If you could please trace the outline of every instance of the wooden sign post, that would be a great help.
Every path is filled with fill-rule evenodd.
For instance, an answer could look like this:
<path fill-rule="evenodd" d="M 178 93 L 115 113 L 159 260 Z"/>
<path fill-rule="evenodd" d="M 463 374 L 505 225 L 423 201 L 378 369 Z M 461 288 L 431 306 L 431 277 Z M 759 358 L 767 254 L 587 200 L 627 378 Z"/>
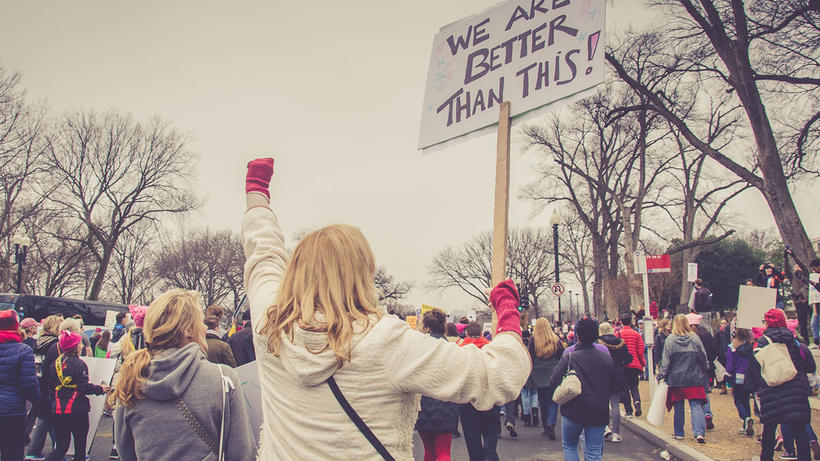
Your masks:
<path fill-rule="evenodd" d="M 491 288 L 505 279 L 505 268 L 507 248 L 509 195 L 510 169 L 510 135 L 511 131 L 510 118 L 510 103 L 507 101 L 500 103 L 497 145 L 497 157 L 495 187 L 493 239 L 491 275 Z M 493 332 L 496 328 L 497 317 L 494 309 L 492 314 Z"/>

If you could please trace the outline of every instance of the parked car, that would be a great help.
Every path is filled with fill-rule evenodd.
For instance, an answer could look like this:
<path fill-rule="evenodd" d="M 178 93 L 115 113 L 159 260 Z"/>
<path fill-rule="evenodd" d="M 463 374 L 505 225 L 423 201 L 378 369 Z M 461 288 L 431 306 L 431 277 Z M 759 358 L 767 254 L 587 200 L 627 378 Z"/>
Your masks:
<path fill-rule="evenodd" d="M 31 317 L 38 321 L 50 315 L 59 314 L 66 318 L 79 314 L 82 318 L 85 325 L 92 326 L 104 326 L 106 322 L 106 317 L 112 318 L 119 312 L 129 312 L 128 305 L 123 304 L 94 301 L 32 295 L 2 293 L 0 297 L 0 310 L 14 309 L 23 317 Z"/>

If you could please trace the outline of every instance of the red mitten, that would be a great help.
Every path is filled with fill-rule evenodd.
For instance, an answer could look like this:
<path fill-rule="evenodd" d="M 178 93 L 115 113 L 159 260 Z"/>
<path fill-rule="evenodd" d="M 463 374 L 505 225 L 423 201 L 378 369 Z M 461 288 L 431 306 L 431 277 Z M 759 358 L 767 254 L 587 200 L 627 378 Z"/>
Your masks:
<path fill-rule="evenodd" d="M 274 158 L 259 158 L 251 161 L 247 164 L 246 185 L 246 193 L 253 192 L 258 192 L 263 194 L 269 199 L 270 197 L 269 186 L 274 170 Z"/>
<path fill-rule="evenodd" d="M 520 302 L 518 290 L 512 280 L 508 279 L 500 283 L 491 290 L 490 297 L 490 301 L 496 311 L 497 317 L 497 321 L 496 334 L 511 331 L 521 335 L 520 316 L 518 309 Z"/>

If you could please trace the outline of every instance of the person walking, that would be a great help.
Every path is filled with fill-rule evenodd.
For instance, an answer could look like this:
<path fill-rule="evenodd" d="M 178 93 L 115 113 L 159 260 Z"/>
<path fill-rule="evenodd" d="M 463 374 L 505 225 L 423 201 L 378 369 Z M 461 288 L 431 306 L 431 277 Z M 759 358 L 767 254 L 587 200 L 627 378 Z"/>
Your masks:
<path fill-rule="evenodd" d="M 99 358 L 106 358 L 108 354 L 108 348 L 110 343 L 111 337 L 111 331 L 107 330 L 102 332 L 99 339 L 96 342 L 94 346 L 94 357 Z"/>
<path fill-rule="evenodd" d="M 717 357 L 717 350 L 714 339 L 707 329 L 703 324 L 703 316 L 696 313 L 689 313 L 686 317 L 692 331 L 697 335 L 706 352 L 707 364 L 708 368 L 706 377 L 703 384 L 706 394 L 706 400 L 703 406 L 706 430 L 714 430 L 714 417 L 711 408 L 709 395 L 710 391 L 710 379 L 716 376 L 714 363 Z"/>
<path fill-rule="evenodd" d="M 727 348 L 726 354 L 726 376 L 725 381 L 732 384 L 733 400 L 742 424 L 738 432 L 748 436 L 754 436 L 754 421 L 751 416 L 750 398 L 755 390 L 747 386 L 746 381 L 748 362 L 753 359 L 753 347 L 751 343 L 751 331 L 743 328 L 737 328 L 735 337 L 732 342 Z"/>
<path fill-rule="evenodd" d="M 256 360 L 255 350 L 253 344 L 253 331 L 252 324 L 250 320 L 250 311 L 246 310 L 242 315 L 242 319 L 244 323 L 244 327 L 228 338 L 228 344 L 230 345 L 237 367 Z"/>
<path fill-rule="evenodd" d="M 609 353 L 597 350 L 593 346 L 598 340 L 598 323 L 592 319 L 586 318 L 577 322 L 575 332 L 578 342 L 573 352 L 562 356 L 551 377 L 549 387 L 555 388 L 560 385 L 566 373 L 572 368 L 581 382 L 581 394 L 561 406 L 562 424 L 562 446 L 565 461 L 579 461 L 578 444 L 582 431 L 584 435 L 584 461 L 598 461 L 602 460 L 605 428 L 609 419 L 609 402 L 614 386 L 615 365 Z"/>
<path fill-rule="evenodd" d="M 56 446 L 46 459 L 50 461 L 63 461 L 73 437 L 75 460 L 80 461 L 86 459 L 86 445 L 89 427 L 90 403 L 86 395 L 90 394 L 101 395 L 109 389 L 107 385 L 102 386 L 89 383 L 87 364 L 78 355 L 88 347 L 83 344 L 82 334 L 65 329 L 61 332 L 58 345 L 60 354 L 54 362 L 54 365 L 47 370 L 49 388 L 53 390 L 52 409 L 52 423 Z"/>
<path fill-rule="evenodd" d="M 720 363 L 725 369 L 727 365 L 727 352 L 732 340 L 731 332 L 729 326 L 729 319 L 721 317 L 719 329 L 715 333 L 714 338 L 716 349 L 718 363 Z M 716 387 L 722 388 L 720 394 L 727 394 L 725 375 L 723 380 L 717 382 Z"/>
<path fill-rule="evenodd" d="M 537 319 L 529 347 L 529 351 L 532 362 L 532 371 L 529 379 L 537 390 L 541 421 L 543 428 L 543 434 L 552 440 L 556 440 L 555 427 L 557 421 L 558 405 L 552 399 L 554 389 L 548 385 L 553 372 L 563 353 L 564 349 L 563 345 L 545 317 Z"/>
<path fill-rule="evenodd" d="M 776 386 L 769 386 L 761 376 L 760 365 L 756 359 L 749 362 L 747 370 L 747 377 L 755 387 L 760 403 L 760 421 L 763 426 L 763 432 L 761 440 L 761 461 L 772 461 L 777 426 L 789 425 L 796 442 L 797 459 L 801 461 L 811 459 L 810 446 L 805 428 L 806 424 L 810 423 L 811 411 L 808 398 L 810 390 L 807 375 L 810 366 L 808 361 L 814 359 L 810 356 L 801 357 L 799 344 L 792 333 L 787 327 L 785 315 L 781 309 L 773 308 L 766 312 L 764 317 L 767 327 L 758 341 L 755 352 L 772 343 L 785 344 L 792 362 L 797 372 L 791 380 Z"/>
<path fill-rule="evenodd" d="M 671 319 L 661 319 L 658 323 L 658 327 L 654 341 L 653 354 L 653 363 L 656 371 L 659 366 L 661 361 L 664 345 L 666 340 L 671 333 L 672 329 L 672 323 Z"/>
<path fill-rule="evenodd" d="M 61 316 L 51 315 L 42 320 L 42 334 L 37 340 L 34 359 L 41 392 L 41 396 L 37 403 L 33 404 L 31 412 L 37 417 L 30 435 L 26 460 L 41 461 L 45 459 L 42 453 L 45 443 L 46 437 L 52 429 L 51 402 L 50 397 L 54 388 L 49 389 L 47 371 L 52 367 L 57 355 L 56 353 L 48 354 L 58 342 L 58 335 L 60 331 L 60 325 L 63 320 Z"/>
<path fill-rule="evenodd" d="M 452 436 L 458 427 L 459 408 L 457 404 L 423 396 L 421 400 L 421 406 L 415 426 L 424 446 L 424 461 L 449 461 L 451 448 Z M 447 341 L 444 335 L 445 331 L 446 316 L 444 312 L 438 309 L 434 309 L 425 313 L 422 318 L 422 331 L 437 339 Z"/>
<path fill-rule="evenodd" d="M 609 424 L 605 431 L 604 438 L 614 443 L 621 442 L 620 427 L 620 398 L 626 387 L 625 374 L 625 370 L 628 364 L 632 362 L 632 357 L 627 348 L 624 341 L 614 335 L 614 330 L 611 324 L 604 322 L 599 325 L 600 343 L 607 347 L 614 364 L 614 376 L 612 392 L 609 399 L 610 405 L 610 411 Z"/>
<path fill-rule="evenodd" d="M 639 379 L 646 365 L 644 357 L 644 353 L 645 345 L 642 336 L 631 327 L 632 323 L 632 315 L 629 311 L 621 315 L 620 320 L 623 326 L 616 336 L 624 341 L 632 358 L 632 362 L 628 365 L 625 371 L 625 390 L 621 399 L 628 417 L 633 416 L 633 403 L 634 405 L 634 415 L 638 417 L 642 415 L 640 392 L 638 387 L 639 383 Z"/>
<path fill-rule="evenodd" d="M 220 317 L 212 314 L 205 316 L 204 323 L 207 327 L 206 336 L 206 355 L 209 361 L 213 363 L 219 363 L 227 365 L 232 368 L 236 368 L 236 362 L 231 348 L 226 341 L 222 340 L 219 331 L 219 327 Z"/>
<path fill-rule="evenodd" d="M 705 443 L 706 426 L 703 405 L 706 398 L 706 393 L 704 385 L 708 369 L 705 350 L 698 336 L 691 330 L 686 316 L 678 313 L 673 320 L 672 334 L 667 338 L 660 366 L 658 372 L 658 381 L 665 381 L 669 387 L 667 397 L 667 408 L 674 408 L 674 439 L 684 439 L 685 412 L 684 405 L 685 401 L 689 401 L 693 434 L 698 443 Z"/>
<path fill-rule="evenodd" d="M 23 319 L 20 323 L 20 328 L 26 332 L 26 338 L 24 338 L 23 343 L 29 346 L 32 350 L 36 350 L 37 340 L 37 334 L 39 327 L 42 325 L 32 318 L 28 317 Z"/>
<path fill-rule="evenodd" d="M 26 440 L 26 401 L 36 403 L 40 397 L 40 388 L 36 375 L 33 349 L 22 343 L 22 336 L 19 331 L 18 316 L 15 310 L 1 310 L 0 315 L 0 459 L 12 461 L 22 461 L 24 454 Z"/>
<path fill-rule="evenodd" d="M 488 410 L 516 398 L 530 373 L 530 360 L 521 339 L 518 290 L 510 279 L 494 286 L 488 299 L 498 318 L 492 342 L 480 348 L 468 344 L 461 347 L 411 329 L 405 322 L 380 310 L 374 282 L 376 266 L 370 246 L 359 229 L 349 225 L 329 225 L 304 236 L 289 255 L 276 215 L 271 208 L 269 186 L 273 171 L 273 159 L 255 159 L 248 164 L 245 187 L 247 207 L 242 224 L 242 241 L 246 258 L 244 279 L 252 320 L 259 330 L 254 339 L 261 383 L 263 422 L 258 460 L 262 461 L 292 459 L 342 459 L 371 460 L 382 459 L 381 451 L 403 460 L 412 459 L 413 431 L 420 395 L 457 403 L 469 403 L 478 410 Z M 357 427 L 349 418 L 357 414 L 364 424 Z M 372 433 L 370 441 L 360 433 Z M 462 418 L 465 435 L 468 426 Z"/>
<path fill-rule="evenodd" d="M 244 396 L 238 376 L 232 368 L 209 362 L 202 351 L 207 347 L 202 312 L 197 292 L 179 289 L 174 289 L 164 293 L 150 304 L 145 315 L 142 332 L 149 347 L 130 354 L 120 369 L 121 376 L 115 388 L 115 395 L 119 403 L 114 413 L 116 441 L 120 459 L 127 461 L 142 459 L 169 461 L 188 459 L 216 460 L 223 453 L 226 460 L 247 460 L 255 458 L 255 446 Z"/>

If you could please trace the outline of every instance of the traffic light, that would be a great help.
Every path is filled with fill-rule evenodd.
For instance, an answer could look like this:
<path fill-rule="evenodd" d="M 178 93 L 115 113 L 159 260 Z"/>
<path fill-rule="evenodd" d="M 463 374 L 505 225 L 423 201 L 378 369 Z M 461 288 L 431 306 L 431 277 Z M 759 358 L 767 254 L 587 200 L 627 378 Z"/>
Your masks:
<path fill-rule="evenodd" d="M 520 292 L 520 302 L 519 311 L 528 310 L 529 308 L 529 301 L 527 289 L 523 286 Z"/>

